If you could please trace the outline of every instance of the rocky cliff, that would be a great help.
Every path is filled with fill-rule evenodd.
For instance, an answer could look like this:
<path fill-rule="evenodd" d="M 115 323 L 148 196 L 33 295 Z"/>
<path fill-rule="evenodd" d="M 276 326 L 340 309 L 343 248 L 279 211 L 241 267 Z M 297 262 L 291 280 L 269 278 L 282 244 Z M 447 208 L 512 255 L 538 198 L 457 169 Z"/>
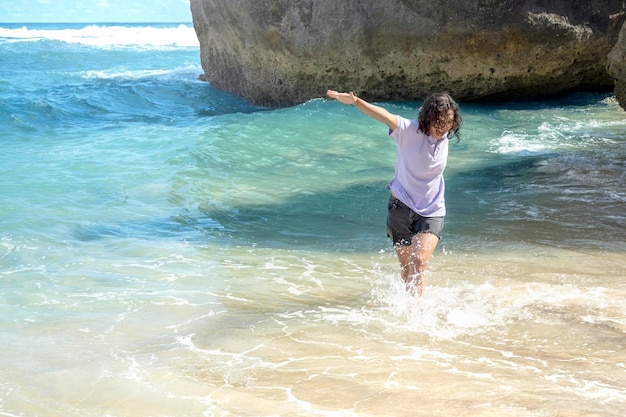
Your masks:
<path fill-rule="evenodd" d="M 447 90 L 459 100 L 526 98 L 586 88 L 610 88 L 614 80 L 607 70 L 607 57 L 617 39 L 624 17 L 624 0 L 410 0 L 190 0 L 194 25 L 201 46 L 201 60 L 206 79 L 215 86 L 238 94 L 257 104 L 267 106 L 288 106 L 322 96 L 328 88 L 357 92 L 370 100 L 419 100 L 434 90 Z"/>
<path fill-rule="evenodd" d="M 615 92 L 617 99 L 622 107 L 626 110 L 626 22 L 622 27 L 622 28 L 617 42 L 611 51 L 608 58 L 608 64 L 607 68 L 610 74 L 614 77 L 615 85 Z"/>

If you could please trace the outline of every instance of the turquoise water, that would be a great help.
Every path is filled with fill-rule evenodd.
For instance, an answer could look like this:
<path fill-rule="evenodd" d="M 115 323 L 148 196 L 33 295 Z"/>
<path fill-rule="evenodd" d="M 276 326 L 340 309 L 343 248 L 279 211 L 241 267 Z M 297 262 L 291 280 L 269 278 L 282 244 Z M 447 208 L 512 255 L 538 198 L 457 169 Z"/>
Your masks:
<path fill-rule="evenodd" d="M 201 82 L 197 40 L 190 25 L 5 25 L 0 25 L 0 157 L 2 168 L 0 222 L 0 341 L 0 416 L 210 416 L 395 415 L 622 416 L 626 410 L 626 300 L 625 221 L 626 115 L 609 93 L 577 93 L 561 99 L 492 105 L 463 103 L 463 140 L 451 146 L 446 178 L 448 214 L 443 238 L 434 256 L 424 297 L 415 301 L 401 289 L 397 262 L 385 233 L 386 185 L 393 175 L 395 148 L 383 127 L 349 107 L 319 98 L 292 108 L 269 111 Z M 413 118 L 420 103 L 385 103 L 391 111 Z"/>

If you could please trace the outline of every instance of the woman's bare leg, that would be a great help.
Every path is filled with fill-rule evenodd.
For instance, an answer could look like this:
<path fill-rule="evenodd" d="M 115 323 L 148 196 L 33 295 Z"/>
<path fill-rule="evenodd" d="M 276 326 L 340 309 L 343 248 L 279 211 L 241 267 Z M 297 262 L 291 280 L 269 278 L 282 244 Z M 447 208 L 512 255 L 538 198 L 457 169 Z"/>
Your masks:
<path fill-rule="evenodd" d="M 425 276 L 424 273 L 427 270 L 429 261 L 439 240 L 437 236 L 431 233 L 418 233 L 413 238 L 411 244 L 407 246 L 397 245 L 395 247 L 397 255 L 401 265 L 401 273 L 407 289 L 412 294 L 422 295 Z"/>

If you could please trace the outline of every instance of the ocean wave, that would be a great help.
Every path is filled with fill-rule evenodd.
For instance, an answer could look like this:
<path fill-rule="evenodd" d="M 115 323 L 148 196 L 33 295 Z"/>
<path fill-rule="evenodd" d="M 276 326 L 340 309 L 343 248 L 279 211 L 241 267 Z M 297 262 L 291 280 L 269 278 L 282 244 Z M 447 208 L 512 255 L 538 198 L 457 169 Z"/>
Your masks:
<path fill-rule="evenodd" d="M 543 154 L 566 150 L 583 149 L 588 147 L 607 146 L 613 146 L 619 143 L 621 139 L 621 133 L 626 125 L 626 121 L 618 120 L 588 120 L 584 122 L 543 122 L 539 124 L 534 132 L 526 131 L 503 131 L 500 137 L 493 142 L 489 151 L 493 153 L 525 156 Z"/>
<path fill-rule="evenodd" d="M 491 116 L 491 121 L 498 120 L 503 129 L 494 135 L 485 149 L 489 153 L 514 156 L 534 156 L 615 146 L 623 141 L 623 131 L 626 126 L 626 120 L 621 116 L 622 112 L 613 95 L 609 96 L 605 94 L 600 96 L 590 95 L 571 95 L 572 104 L 544 108 L 538 104 L 533 106 L 537 111 L 531 112 L 529 108 L 516 105 L 504 110 L 498 110 Z"/>
<path fill-rule="evenodd" d="M 192 26 L 184 24 L 176 26 L 157 27 L 159 26 L 90 25 L 80 28 L 31 28 L 24 26 L 17 28 L 0 27 L 0 43 L 19 42 L 28 42 L 48 40 L 57 41 L 73 44 L 80 44 L 103 48 L 122 47 L 161 48 L 198 48 L 199 44 L 196 34 Z"/>
<path fill-rule="evenodd" d="M 559 142 L 549 142 L 538 136 L 529 134 L 504 131 L 502 135 L 495 142 L 490 150 L 490 152 L 501 154 L 530 155 L 543 153 L 553 151 L 555 150 L 555 145 Z"/>
<path fill-rule="evenodd" d="M 124 69 L 114 68 L 102 70 L 92 70 L 79 72 L 79 76 L 85 79 L 124 80 L 139 80 L 149 78 L 166 78 L 181 79 L 185 81 L 189 80 L 191 74 L 193 78 L 198 78 L 198 75 L 202 72 L 201 68 L 195 65 L 188 65 L 188 66 L 172 69 L 161 69 L 139 70 Z"/>

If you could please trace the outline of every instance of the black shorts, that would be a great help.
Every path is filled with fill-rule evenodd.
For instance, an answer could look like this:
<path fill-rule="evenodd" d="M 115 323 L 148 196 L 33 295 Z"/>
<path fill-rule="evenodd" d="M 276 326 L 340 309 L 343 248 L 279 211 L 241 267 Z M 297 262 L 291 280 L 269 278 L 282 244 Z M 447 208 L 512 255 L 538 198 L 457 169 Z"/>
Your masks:
<path fill-rule="evenodd" d="M 412 240 L 413 236 L 419 233 L 431 233 L 441 238 L 444 222 L 444 217 L 424 217 L 419 215 L 395 197 L 391 196 L 388 203 L 387 233 L 395 245 L 410 245 Z"/>

